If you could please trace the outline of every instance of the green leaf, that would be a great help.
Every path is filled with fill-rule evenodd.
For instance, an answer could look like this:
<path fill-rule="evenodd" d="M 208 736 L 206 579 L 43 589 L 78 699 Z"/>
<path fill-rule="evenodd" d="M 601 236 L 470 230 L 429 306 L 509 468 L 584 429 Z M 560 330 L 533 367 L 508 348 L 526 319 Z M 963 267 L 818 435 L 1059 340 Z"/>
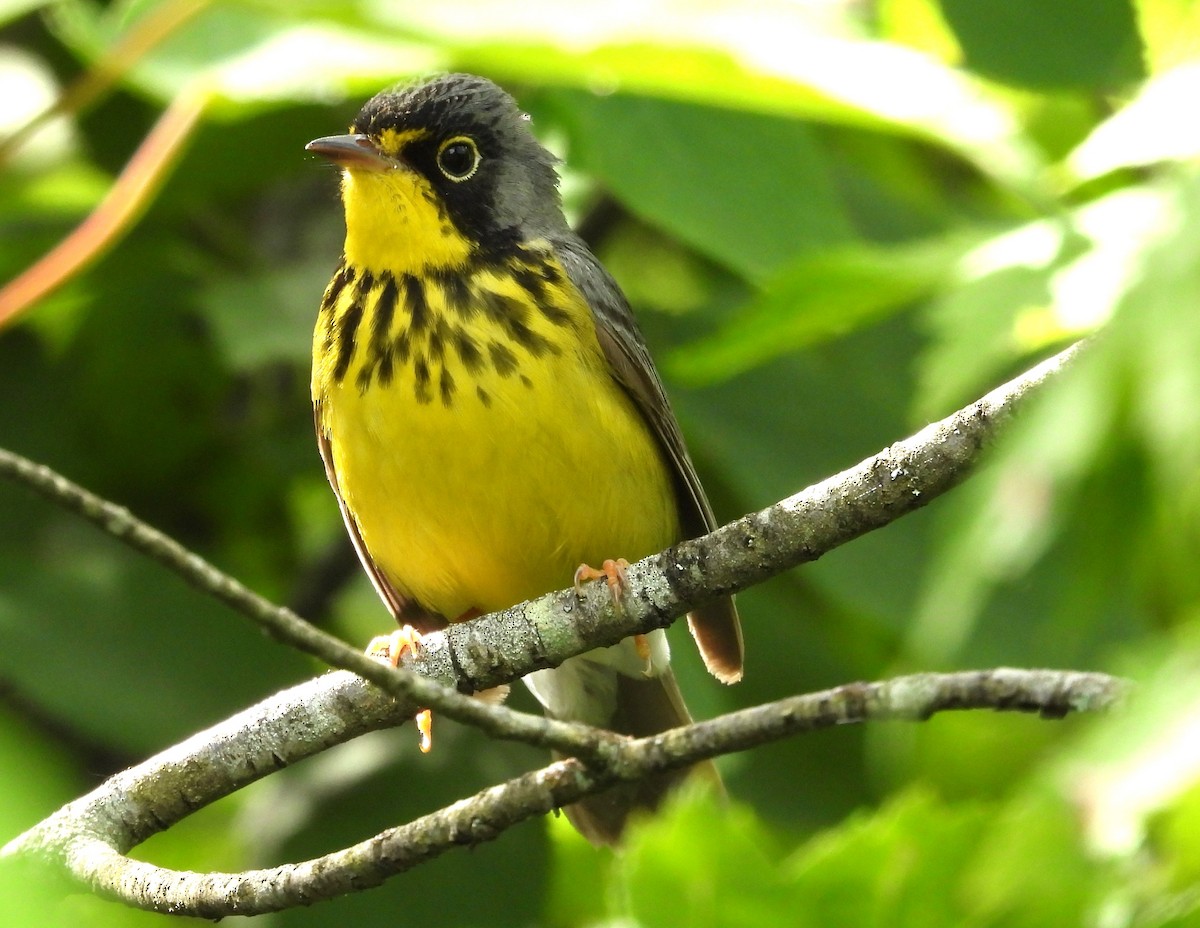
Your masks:
<path fill-rule="evenodd" d="M 872 814 L 861 814 L 818 837 L 800 849 L 786 867 L 794 887 L 793 910 L 805 912 L 805 923 L 816 925 L 850 925 L 931 928 L 962 925 L 968 902 L 960 888 L 964 873 L 989 820 L 983 808 L 970 806 L 948 807 L 916 790 L 893 800 Z"/>
<path fill-rule="evenodd" d="M 371 34 L 328 23 L 303 23 L 272 28 L 257 42 L 215 64 L 205 79 L 213 81 L 210 86 L 226 101 L 235 104 L 305 101 L 322 102 L 358 93 L 371 94 L 400 75 L 431 71 L 445 67 L 446 59 L 434 47 L 392 39 L 382 40 Z"/>
<path fill-rule="evenodd" d="M 847 124 L 916 137 L 953 150 L 990 175 L 1022 187 L 1031 180 L 1039 158 L 1022 135 L 1009 107 L 971 76 L 918 51 L 898 45 L 847 38 L 862 26 L 827 25 L 800 4 L 778 3 L 747 6 L 735 0 L 689 5 L 662 2 L 640 5 L 635 16 L 620 8 L 538 0 L 513 7 L 475 0 L 451 6 L 410 1 L 370 6 L 369 15 L 385 28 L 428 36 L 451 51 L 458 67 L 505 79 L 653 96 Z"/>
<path fill-rule="evenodd" d="M 1155 846 L 1163 853 L 1169 868 L 1171 886 L 1177 890 L 1187 892 L 1200 884 L 1200 777 L 1196 777 L 1181 793 L 1178 798 L 1169 808 L 1156 810 L 1157 814 L 1150 822 Z"/>
<path fill-rule="evenodd" d="M 734 807 L 720 814 L 695 799 L 676 802 L 633 833 L 615 868 L 621 892 L 615 913 L 648 924 L 731 925 L 786 924 L 800 926 L 844 925 L 931 928 L 939 926 L 1077 924 L 1105 893 L 1104 868 L 1090 861 L 1083 850 L 1073 813 L 1068 804 L 1046 792 L 1023 794 L 1008 805 L 947 804 L 919 789 L 908 790 L 874 811 L 859 813 L 800 846 L 789 858 L 780 859 L 773 840 L 746 810 Z"/>
<path fill-rule="evenodd" d="M 20 534 L 9 538 L 0 555 L 0 673 L 15 694 L 87 739 L 135 756 L 161 748 L 297 679 L 305 662 L 294 653 L 270 642 L 232 611 L 190 588 L 155 564 L 65 515 L 46 518 L 47 503 L 30 509 Z M 5 485 L 0 491 L 9 514 L 21 502 L 16 489 Z"/>
<path fill-rule="evenodd" d="M 1121 601 L 1117 589 L 1107 589 L 1113 563 L 1131 562 L 1141 582 L 1156 590 L 1151 615 L 1174 616 L 1200 594 L 1195 572 L 1182 567 L 1200 557 L 1191 526 L 1198 513 L 1194 463 L 1200 455 L 1200 366 L 1200 317 L 1193 311 L 1200 300 L 1200 176 L 1191 170 L 1150 188 L 1113 194 L 1080 211 L 1078 227 L 1090 237 L 1092 248 L 1030 277 L 1030 287 L 1041 284 L 1062 319 L 1068 306 L 1098 314 L 1113 313 L 1104 333 L 1011 428 L 993 466 L 950 505 L 962 508 L 955 530 L 946 534 L 941 554 L 932 562 L 926 595 L 913 625 L 913 650 L 924 662 L 946 660 L 979 646 L 970 639 L 983 608 L 997 590 L 1022 578 L 1060 540 L 1071 554 L 1054 575 L 1056 595 L 1048 596 L 1045 579 L 1039 584 L 1045 608 L 1057 607 L 1074 622 L 1084 614 L 1127 623 L 1148 605 Z M 987 329 L 976 323 L 975 345 L 988 344 Z M 964 327 L 958 356 L 966 357 L 969 337 Z M 1083 631 L 1073 629 L 1067 641 L 1088 641 Z M 948 375 L 952 364 L 947 355 L 937 367 Z M 1080 586 L 1075 577 L 1089 575 L 1097 572 L 1092 582 Z M 1076 589 L 1094 594 L 1081 602 Z"/>
<path fill-rule="evenodd" d="M 797 260 L 767 284 L 763 293 L 731 317 L 713 335 L 677 350 L 667 361 L 668 370 L 685 383 L 699 384 L 729 378 L 780 355 L 826 341 L 868 325 L 944 287 L 951 279 L 956 266 L 977 237 L 967 235 L 897 246 L 846 245 Z"/>
<path fill-rule="evenodd" d="M 18 713 L 6 707 L 0 713 L 0 761 L 7 773 L 5 791 L 0 800 L 0 844 L 35 824 L 41 816 L 73 798 L 81 783 L 70 771 L 69 759 L 64 751 L 50 739 L 34 731 Z M 0 886 L 5 886 L 7 873 L 0 869 Z"/>
<path fill-rule="evenodd" d="M 1039 220 L 994 236 L 965 255 L 957 272 L 957 286 L 927 305 L 927 317 L 933 340 L 921 366 L 922 387 L 915 403 L 919 417 L 939 417 L 988 386 L 1018 361 L 1068 339 L 1096 330 L 1110 319 L 1140 275 L 1144 248 L 1172 218 L 1172 193 L 1151 186 L 1118 190 L 1054 219 Z"/>
<path fill-rule="evenodd" d="M 961 50 L 941 11 L 937 0 L 882 0 L 878 5 L 879 29 L 881 37 L 893 42 L 922 50 L 935 55 L 940 60 L 952 63 L 962 59 Z"/>
<path fill-rule="evenodd" d="M 547 817 L 548 831 L 551 839 L 552 857 L 549 870 L 551 882 L 543 915 L 544 921 L 556 925 L 586 925 L 599 922 L 606 913 L 607 887 L 612 878 L 614 853 L 611 849 L 594 847 L 575 830 L 560 811 Z"/>
<path fill-rule="evenodd" d="M 166 101 L 201 86 L 213 95 L 216 115 L 245 116 L 261 105 L 301 101 L 326 101 L 348 95 L 372 93 L 399 75 L 443 67 L 446 60 L 432 47 L 391 37 L 382 40 L 375 32 L 327 21 L 307 19 L 285 4 L 254 4 L 220 3 L 207 5 L 198 14 L 132 62 L 124 79 L 145 93 Z M 104 10 L 77 1 L 56 5 L 53 20 L 59 37 L 84 58 L 96 60 L 117 44 L 147 14 L 126 10 Z"/>
<path fill-rule="evenodd" d="M 562 108 L 573 133 L 572 164 L 595 175 L 634 212 L 751 279 L 762 278 L 792 256 L 846 240 L 851 228 L 833 190 L 826 157 L 807 126 L 795 121 L 639 97 L 600 97 L 574 94 L 567 97 Z M 706 191 L 725 191 L 721 196 L 702 195 Z"/>
<path fill-rule="evenodd" d="M 710 796 L 693 794 L 677 797 L 669 806 L 628 833 L 624 850 L 615 863 L 614 874 L 621 885 L 629 916 L 646 925 L 684 924 L 701 928 L 712 926 L 758 926 L 772 924 L 799 924 L 791 907 L 793 897 L 780 870 L 779 855 L 773 840 L 750 810 L 735 805 L 724 809 Z"/>
<path fill-rule="evenodd" d="M 583 53 L 571 43 L 565 47 L 528 42 L 467 47 L 458 54 L 461 66 L 510 79 L 613 90 L 852 126 L 917 138 L 952 151 L 1000 182 L 1024 190 L 1034 186 L 1040 159 L 1006 105 L 974 78 L 913 50 L 891 45 L 804 34 L 803 41 L 760 22 L 757 31 L 721 33 L 718 28 L 704 41 L 692 47 L 675 38 L 662 47 L 651 40 L 595 47 Z"/>
<path fill-rule="evenodd" d="M 1136 695 L 1123 710 L 1092 723 L 1050 771 L 1051 782 L 1063 785 L 1088 807 L 1086 840 L 1094 852 L 1118 859 L 1140 856 L 1150 844 L 1165 852 L 1163 858 L 1179 875 L 1200 870 L 1196 836 L 1179 832 L 1197 816 L 1196 789 L 1200 782 L 1200 757 L 1196 751 L 1195 731 L 1200 712 L 1200 624 L 1195 613 L 1173 631 L 1124 649 L 1119 670 L 1138 684 Z"/>
<path fill-rule="evenodd" d="M 355 9 L 313 2 L 298 10 L 286 3 L 214 4 L 134 64 L 128 79 L 145 92 L 167 101 L 197 81 L 214 90 L 236 116 L 245 104 L 322 99 L 370 92 L 398 78 L 446 67 L 474 70 L 505 80 L 609 90 L 852 125 L 919 138 L 953 151 L 1001 182 L 1023 188 L 1032 183 L 1039 160 L 1008 107 L 972 77 L 910 48 L 819 33 L 802 13 L 784 3 L 749 15 L 739 3 L 726 0 L 700 9 L 663 9 L 628 21 L 599 6 L 570 7 L 543 2 L 504 8 L 485 3 L 449 6 L 423 3 L 376 4 Z M 58 35 L 79 54 L 94 60 L 130 27 L 129 17 L 70 0 L 54 7 Z"/>
<path fill-rule="evenodd" d="M 1195 36 L 1200 33 L 1200 7 L 1191 0 L 1136 0 L 1138 25 L 1146 47 L 1146 60 L 1151 73 L 1156 73 L 1176 66 L 1194 57 L 1196 52 Z"/>
<path fill-rule="evenodd" d="M 0 0 L 0 25 L 10 22 L 36 9 L 49 5 L 49 0 Z"/>
<path fill-rule="evenodd" d="M 287 266 L 264 271 L 252 277 L 224 277 L 213 281 L 203 294 L 202 305 L 226 360 L 233 369 L 248 371 L 272 362 L 286 361 L 307 366 L 311 355 L 311 330 L 316 307 L 329 275 L 329 269 L 314 262 L 301 266 Z"/>
<path fill-rule="evenodd" d="M 1109 90 L 1142 78 L 1140 39 L 1131 2 L 1122 0 L 941 0 L 942 11 L 962 46 L 969 67 L 981 73 L 1016 84 L 1041 89 L 1064 87 Z"/>
<path fill-rule="evenodd" d="M 1105 896 L 1109 885 L 1104 866 L 1087 855 L 1080 833 L 1077 812 L 1063 797 L 1046 792 L 1024 794 L 997 812 L 970 851 L 968 868 L 962 875 L 957 888 L 966 910 L 976 923 L 1028 928 L 1049 925 L 1086 925 L 1088 916 Z"/>

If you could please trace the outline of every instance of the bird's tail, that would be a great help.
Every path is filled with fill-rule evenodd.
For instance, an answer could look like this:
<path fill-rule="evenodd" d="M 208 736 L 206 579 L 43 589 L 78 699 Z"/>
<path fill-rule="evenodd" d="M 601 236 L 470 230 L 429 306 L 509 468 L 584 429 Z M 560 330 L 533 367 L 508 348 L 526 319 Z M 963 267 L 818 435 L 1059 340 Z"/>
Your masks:
<path fill-rule="evenodd" d="M 574 658 L 552 670 L 540 671 L 526 678 L 526 683 L 551 717 L 583 722 L 633 737 L 644 737 L 692 722 L 668 662 L 665 634 L 660 630 L 647 637 L 650 659 L 630 640 Z M 694 774 L 706 778 L 720 790 L 720 777 L 711 761 L 688 768 L 669 772 L 631 783 L 624 783 L 563 808 L 571 824 L 594 844 L 617 844 L 632 813 L 653 811 L 672 789 Z"/>

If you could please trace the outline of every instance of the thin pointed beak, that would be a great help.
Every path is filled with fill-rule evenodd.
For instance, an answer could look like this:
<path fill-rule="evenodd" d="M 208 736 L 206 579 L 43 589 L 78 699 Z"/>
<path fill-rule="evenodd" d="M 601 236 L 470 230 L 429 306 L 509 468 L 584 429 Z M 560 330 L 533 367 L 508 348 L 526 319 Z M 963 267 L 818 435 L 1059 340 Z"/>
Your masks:
<path fill-rule="evenodd" d="M 379 172 L 393 169 L 396 165 L 391 159 L 384 155 L 370 138 L 363 134 L 348 134 L 318 138 L 305 145 L 305 150 L 315 153 L 344 168 Z"/>

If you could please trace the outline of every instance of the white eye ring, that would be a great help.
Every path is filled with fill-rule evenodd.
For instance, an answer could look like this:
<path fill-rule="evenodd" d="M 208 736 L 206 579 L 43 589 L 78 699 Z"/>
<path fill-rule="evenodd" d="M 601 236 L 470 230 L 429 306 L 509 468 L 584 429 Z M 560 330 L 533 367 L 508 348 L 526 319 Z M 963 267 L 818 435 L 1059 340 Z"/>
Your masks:
<path fill-rule="evenodd" d="M 454 136 L 442 142 L 438 149 L 436 161 L 439 169 L 447 179 L 456 182 L 466 181 L 476 173 L 481 161 L 481 155 L 474 140 L 466 136 Z"/>

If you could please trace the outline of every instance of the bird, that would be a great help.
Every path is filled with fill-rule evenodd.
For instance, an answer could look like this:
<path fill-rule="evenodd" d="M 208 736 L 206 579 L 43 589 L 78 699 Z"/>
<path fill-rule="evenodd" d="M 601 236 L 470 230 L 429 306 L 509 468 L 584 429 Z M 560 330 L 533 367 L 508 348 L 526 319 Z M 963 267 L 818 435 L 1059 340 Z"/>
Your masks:
<path fill-rule="evenodd" d="M 314 139 L 305 148 L 338 167 L 346 230 L 343 254 L 323 295 L 314 331 L 311 387 L 318 446 L 351 540 L 374 586 L 397 622 L 418 636 L 603 575 L 619 599 L 624 593 L 624 565 L 715 528 L 715 520 L 650 353 L 622 290 L 564 218 L 556 158 L 540 143 L 514 98 L 491 80 L 470 74 L 442 74 L 381 91 L 364 104 L 346 133 Z M 692 721 L 672 672 L 662 629 L 527 675 L 525 682 L 550 717 L 587 723 L 634 737 L 651 735 Z M 652 811 L 688 773 L 677 771 L 587 797 L 563 810 L 576 829 L 595 844 L 616 844 L 635 811 Z M 741 679 L 744 647 L 736 605 L 726 596 L 689 613 L 689 627 L 709 672 L 726 684 Z"/>

